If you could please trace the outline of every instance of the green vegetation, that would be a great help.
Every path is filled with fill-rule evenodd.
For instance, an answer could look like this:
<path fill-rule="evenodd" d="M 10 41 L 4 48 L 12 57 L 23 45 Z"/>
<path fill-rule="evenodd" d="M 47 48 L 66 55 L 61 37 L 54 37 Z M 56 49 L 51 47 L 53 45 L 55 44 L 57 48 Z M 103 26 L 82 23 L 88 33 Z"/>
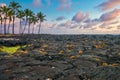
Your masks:
<path fill-rule="evenodd" d="M 21 48 L 21 47 L 21 46 L 9 47 L 3 46 L 1 47 L 0 48 L 0 52 L 4 52 L 10 54 L 14 54 L 17 50 Z M 22 45 L 22 49 L 23 48 L 27 46 L 25 45 L 23 47 Z"/>

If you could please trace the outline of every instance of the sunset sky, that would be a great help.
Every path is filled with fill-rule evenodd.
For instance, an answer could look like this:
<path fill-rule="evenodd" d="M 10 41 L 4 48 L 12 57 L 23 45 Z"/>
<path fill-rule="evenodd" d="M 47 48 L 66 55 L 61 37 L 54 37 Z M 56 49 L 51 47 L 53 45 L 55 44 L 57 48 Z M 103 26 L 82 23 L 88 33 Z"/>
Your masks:
<path fill-rule="evenodd" d="M 47 21 L 43 22 L 42 25 L 41 33 L 54 34 L 120 34 L 120 0 L 0 0 L 0 5 L 10 5 L 8 4 L 12 1 L 15 1 L 19 3 L 22 7 L 21 9 L 23 10 L 27 8 L 28 8 L 34 12 L 35 13 L 42 11 L 46 16 Z M 15 25 L 18 26 L 19 26 L 19 19 L 16 19 L 16 21 Z M 18 28 L 16 26 L 16 33 L 18 32 Z M 38 28 L 36 25 L 36 31 L 37 33 Z"/>

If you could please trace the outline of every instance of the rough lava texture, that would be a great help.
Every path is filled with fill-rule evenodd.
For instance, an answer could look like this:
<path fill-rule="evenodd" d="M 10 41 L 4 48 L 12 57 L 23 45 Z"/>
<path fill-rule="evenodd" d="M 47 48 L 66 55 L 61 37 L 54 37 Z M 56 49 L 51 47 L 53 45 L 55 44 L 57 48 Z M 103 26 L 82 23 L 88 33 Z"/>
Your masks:
<path fill-rule="evenodd" d="M 19 49 L 12 56 L 8 53 L 4 52 L 0 52 L 0 80 L 120 80 L 120 36 L 118 35 L 25 35 L 21 36 L 17 35 L 15 36 L 0 36 L 0 47 L 5 46 L 11 46 L 26 45 L 26 47 L 22 47 Z"/>

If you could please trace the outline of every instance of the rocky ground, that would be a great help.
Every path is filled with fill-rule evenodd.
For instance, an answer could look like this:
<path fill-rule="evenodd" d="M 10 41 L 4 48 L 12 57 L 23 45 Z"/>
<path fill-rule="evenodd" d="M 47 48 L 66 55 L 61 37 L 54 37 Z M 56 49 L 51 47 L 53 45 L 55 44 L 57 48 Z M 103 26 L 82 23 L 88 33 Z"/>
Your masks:
<path fill-rule="evenodd" d="M 16 46 L 21 46 L 21 48 L 17 50 L 14 54 L 11 55 L 8 53 L 0 51 L 0 80 L 120 80 L 120 35 L 25 35 L 23 36 L 17 35 L 13 36 L 0 36 L 0 47 L 5 46 L 9 47 Z M 22 45 L 26 45 L 26 47 L 22 47 Z"/>

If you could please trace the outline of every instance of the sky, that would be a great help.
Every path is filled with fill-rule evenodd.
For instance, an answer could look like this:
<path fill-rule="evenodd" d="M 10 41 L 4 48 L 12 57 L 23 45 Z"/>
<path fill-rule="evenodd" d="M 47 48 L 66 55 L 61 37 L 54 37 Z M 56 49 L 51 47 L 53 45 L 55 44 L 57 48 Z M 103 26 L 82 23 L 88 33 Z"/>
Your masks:
<path fill-rule="evenodd" d="M 120 0 L 0 0 L 0 5 L 10 5 L 8 4 L 12 1 L 18 2 L 22 7 L 21 9 L 23 10 L 27 8 L 28 8 L 31 10 L 35 13 L 41 12 L 45 14 L 46 16 L 47 21 L 42 22 L 42 26 L 41 33 L 48 34 L 120 34 Z M 16 34 L 18 31 L 19 24 L 19 19 L 16 19 L 16 24 L 14 25 L 18 26 L 18 27 L 15 28 Z M 37 23 L 35 27 L 35 32 L 37 33 L 38 28 Z"/>

